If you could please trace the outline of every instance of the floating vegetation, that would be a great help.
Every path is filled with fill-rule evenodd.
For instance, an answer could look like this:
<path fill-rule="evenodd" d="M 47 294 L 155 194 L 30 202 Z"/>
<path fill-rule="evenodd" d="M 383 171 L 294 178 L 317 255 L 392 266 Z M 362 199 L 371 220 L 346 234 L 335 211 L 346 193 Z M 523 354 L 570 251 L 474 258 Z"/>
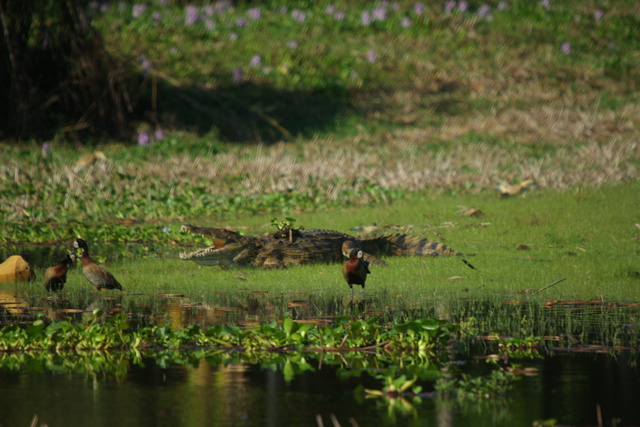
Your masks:
<path fill-rule="evenodd" d="M 297 351 L 320 352 L 371 351 L 378 349 L 400 353 L 414 353 L 430 355 L 437 345 L 445 345 L 457 327 L 446 321 L 434 319 L 418 320 L 403 324 L 387 326 L 379 323 L 375 317 L 364 320 L 350 320 L 340 317 L 333 326 L 318 327 L 312 324 L 296 322 L 287 316 L 282 322 L 261 323 L 255 328 L 244 329 L 232 324 L 216 325 L 205 329 L 196 324 L 174 332 L 169 325 L 144 327 L 134 330 L 129 327 L 129 318 L 121 313 L 103 320 L 104 311 L 98 308 L 83 322 L 56 321 L 47 324 L 43 316 L 24 328 L 14 324 L 5 326 L 0 331 L 0 351 L 23 351 L 42 350 L 51 351 L 74 350 L 113 350 L 221 348 L 247 352 L 266 351 Z"/>

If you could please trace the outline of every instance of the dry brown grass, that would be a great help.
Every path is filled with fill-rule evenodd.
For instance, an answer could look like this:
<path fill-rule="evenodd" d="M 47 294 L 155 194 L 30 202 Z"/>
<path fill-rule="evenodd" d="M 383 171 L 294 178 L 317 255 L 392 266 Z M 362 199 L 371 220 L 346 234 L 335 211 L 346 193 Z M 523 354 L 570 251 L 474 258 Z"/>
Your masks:
<path fill-rule="evenodd" d="M 227 145 L 223 153 L 200 155 L 182 154 L 169 156 L 158 154 L 131 162 L 119 161 L 118 156 L 124 152 L 115 146 L 103 148 L 107 158 L 83 169 L 76 168 L 76 162 L 86 151 L 69 158 L 46 162 L 35 155 L 24 161 L 14 160 L 0 163 L 0 173 L 4 188 L 32 184 L 35 190 L 0 199 L 0 207 L 11 221 L 29 217 L 33 209 L 45 207 L 54 217 L 59 210 L 82 211 L 81 215 L 101 216 L 104 202 L 142 197 L 152 189 L 159 194 L 179 195 L 186 190 L 199 185 L 212 195 L 255 197 L 270 193 L 298 192 L 322 202 L 366 202 L 386 197 L 384 191 L 375 191 L 376 186 L 391 190 L 436 192 L 468 189 L 472 191 L 495 190 L 497 184 L 533 179 L 539 188 L 566 189 L 579 186 L 597 186 L 635 180 L 640 177 L 640 106 L 628 104 L 615 112 L 550 106 L 529 109 L 480 112 L 464 117 L 447 117 L 440 126 L 405 128 L 369 133 L 363 127 L 357 136 L 339 140 L 330 137 L 260 146 Z M 50 206 L 46 193 L 64 191 L 64 203 Z M 10 150 L 4 147 L 2 156 L 10 158 Z"/>

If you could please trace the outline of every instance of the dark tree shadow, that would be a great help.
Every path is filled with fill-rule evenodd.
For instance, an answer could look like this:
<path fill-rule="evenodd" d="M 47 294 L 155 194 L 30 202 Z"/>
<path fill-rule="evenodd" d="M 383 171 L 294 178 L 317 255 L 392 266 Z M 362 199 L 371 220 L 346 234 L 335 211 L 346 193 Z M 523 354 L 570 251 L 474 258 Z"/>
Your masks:
<path fill-rule="evenodd" d="M 334 86 L 305 90 L 291 90 L 275 88 L 267 84 L 263 85 L 250 82 L 221 86 L 211 89 L 195 86 L 177 86 L 165 81 L 158 81 L 150 78 L 143 97 L 144 102 L 136 108 L 149 120 L 160 126 L 169 124 L 172 128 L 205 134 L 214 130 L 222 140 L 249 143 L 253 142 L 270 143 L 300 136 L 309 137 L 332 128 L 340 116 L 349 112 L 352 106 L 350 93 L 344 87 Z M 155 106 L 149 101 L 153 99 L 157 100 Z"/>

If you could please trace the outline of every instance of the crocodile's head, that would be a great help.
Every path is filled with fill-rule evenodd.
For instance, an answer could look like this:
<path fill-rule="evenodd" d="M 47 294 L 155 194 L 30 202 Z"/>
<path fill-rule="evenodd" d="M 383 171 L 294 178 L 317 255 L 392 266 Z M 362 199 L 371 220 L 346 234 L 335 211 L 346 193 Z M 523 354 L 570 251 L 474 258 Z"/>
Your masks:
<path fill-rule="evenodd" d="M 228 266 L 239 263 L 241 253 L 247 249 L 248 243 L 248 239 L 241 235 L 224 229 L 195 227 L 187 224 L 181 226 L 181 231 L 197 234 L 213 239 L 213 244 L 209 247 L 189 252 L 182 252 L 179 257 L 183 260 L 189 260 L 201 265 L 210 266 L 222 265 L 220 266 Z"/>

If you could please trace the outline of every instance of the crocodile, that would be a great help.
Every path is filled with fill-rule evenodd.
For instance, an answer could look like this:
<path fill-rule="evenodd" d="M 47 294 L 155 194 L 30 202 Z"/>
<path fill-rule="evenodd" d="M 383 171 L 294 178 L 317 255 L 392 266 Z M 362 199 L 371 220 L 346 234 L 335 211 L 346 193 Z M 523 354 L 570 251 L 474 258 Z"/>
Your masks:
<path fill-rule="evenodd" d="M 316 229 L 308 230 L 286 229 L 267 236 L 246 236 L 224 228 L 199 227 L 184 223 L 181 228 L 183 232 L 202 235 L 213 240 L 213 244 L 206 248 L 180 254 L 181 260 L 190 260 L 204 266 L 250 266 L 262 268 L 278 268 L 311 263 L 328 263 L 341 262 L 355 247 L 364 251 L 364 260 L 375 265 L 387 264 L 375 255 L 417 256 L 462 255 L 441 243 L 404 234 L 398 234 L 362 239 L 337 231 Z"/>

